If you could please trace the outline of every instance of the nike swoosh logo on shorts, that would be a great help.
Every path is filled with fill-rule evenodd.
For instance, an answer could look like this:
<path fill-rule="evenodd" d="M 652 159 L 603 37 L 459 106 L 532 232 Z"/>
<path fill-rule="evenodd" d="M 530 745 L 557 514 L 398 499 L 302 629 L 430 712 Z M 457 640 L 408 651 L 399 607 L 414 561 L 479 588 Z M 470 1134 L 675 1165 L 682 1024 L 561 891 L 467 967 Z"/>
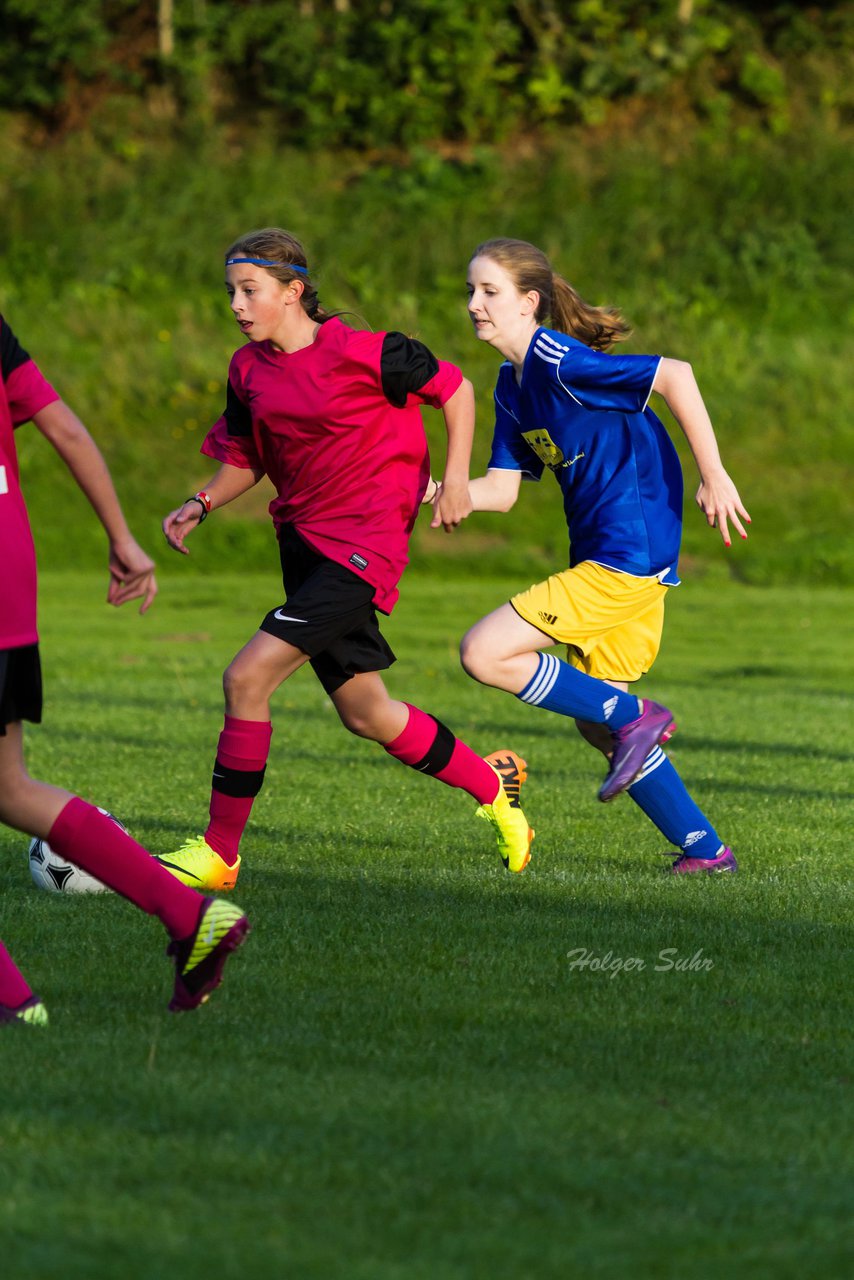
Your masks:
<path fill-rule="evenodd" d="M 308 620 L 288 615 L 283 613 L 281 609 L 277 609 L 273 615 L 275 619 L 283 621 L 288 621 L 302 623 L 304 623 Z"/>

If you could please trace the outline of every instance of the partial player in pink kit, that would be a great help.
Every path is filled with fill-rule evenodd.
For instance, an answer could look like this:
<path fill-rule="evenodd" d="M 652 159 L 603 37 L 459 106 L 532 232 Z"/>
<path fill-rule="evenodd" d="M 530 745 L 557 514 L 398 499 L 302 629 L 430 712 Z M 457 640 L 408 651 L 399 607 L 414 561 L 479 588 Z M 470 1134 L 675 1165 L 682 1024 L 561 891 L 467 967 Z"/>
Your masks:
<path fill-rule="evenodd" d="M 172 940 L 168 949 L 177 970 L 170 1010 L 192 1009 L 204 1001 L 219 982 L 226 957 L 244 940 L 249 925 L 244 914 L 231 903 L 203 897 L 176 882 L 149 853 L 98 808 L 67 791 L 31 778 L 25 765 L 22 721 L 41 722 L 42 687 L 37 624 L 37 581 L 35 551 L 19 477 L 14 429 L 31 419 L 62 458 L 90 502 L 109 538 L 109 603 L 118 606 L 140 597 L 144 614 L 157 594 L 153 562 L 130 535 L 103 456 L 83 424 L 61 399 L 0 316 L 0 598 L 4 603 L 0 615 L 0 822 L 47 841 L 54 850 L 163 922 Z M 0 942 L 0 1022 L 45 1026 L 48 1020 L 46 1009 Z"/>
<path fill-rule="evenodd" d="M 377 611 L 388 614 L 394 606 L 419 505 L 435 499 L 434 523 L 452 531 L 469 513 L 468 476 L 474 421 L 473 387 L 455 366 L 437 359 L 425 345 L 398 332 L 355 331 L 320 305 L 301 244 L 289 232 L 269 227 L 240 237 L 225 254 L 226 287 L 233 316 L 248 342 L 231 357 L 225 410 L 206 438 L 202 451 L 222 464 L 207 486 L 167 516 L 162 527 L 170 546 L 186 555 L 185 538 L 213 511 L 245 493 L 267 474 L 277 491 L 270 508 L 279 543 L 286 601 L 268 612 L 260 627 L 224 672 L 225 718 L 214 766 L 208 828 L 160 860 L 187 884 L 206 889 L 231 889 L 240 871 L 239 843 L 264 777 L 272 736 L 270 699 L 280 685 L 309 661 L 348 731 L 381 744 L 394 759 L 470 794 L 494 830 L 503 864 L 516 873 L 528 864 L 532 834 L 518 801 L 526 763 L 508 749 L 481 758 L 429 713 L 390 697 L 380 675 L 396 658 L 380 632 Z M 421 405 L 441 409 L 449 437 L 442 485 L 432 482 Z"/>

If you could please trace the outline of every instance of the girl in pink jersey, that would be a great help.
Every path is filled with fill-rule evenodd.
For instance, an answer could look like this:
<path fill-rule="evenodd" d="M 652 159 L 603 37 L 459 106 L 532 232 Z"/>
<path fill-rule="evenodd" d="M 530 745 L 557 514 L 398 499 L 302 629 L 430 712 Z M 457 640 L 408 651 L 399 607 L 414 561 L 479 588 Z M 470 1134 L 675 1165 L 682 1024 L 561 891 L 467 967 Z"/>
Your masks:
<path fill-rule="evenodd" d="M 196 1008 L 218 984 L 227 954 L 242 942 L 249 926 L 245 916 L 232 904 L 200 896 L 177 883 L 148 852 L 99 809 L 66 791 L 30 777 L 23 756 L 23 720 L 41 721 L 42 691 L 36 612 L 36 562 L 30 526 L 19 482 L 14 429 L 31 419 L 63 459 L 93 507 L 108 536 L 110 583 L 107 601 L 116 606 L 141 597 L 143 614 L 156 596 L 154 564 L 130 534 L 103 457 L 84 426 L 46 380 L 0 316 L 0 598 L 4 603 L 0 616 L 0 822 L 48 841 L 53 850 L 81 867 L 148 913 L 160 918 L 172 938 L 169 950 L 176 967 L 175 990 L 169 1007 L 173 1010 Z M 46 1009 L 0 942 L 0 1022 L 47 1025 Z"/>
<path fill-rule="evenodd" d="M 419 503 L 436 498 L 435 522 L 450 531 L 469 513 L 468 474 L 474 423 L 473 389 L 455 366 L 439 360 L 421 343 L 399 333 L 355 331 L 320 306 L 301 244 L 285 230 L 270 228 L 240 237 L 225 254 L 226 286 L 234 319 L 247 341 L 231 359 L 225 410 L 204 441 L 202 452 L 222 464 L 205 488 L 168 515 L 162 525 L 169 545 L 186 555 L 185 539 L 212 511 L 241 496 L 267 474 L 277 493 L 269 507 L 278 536 L 286 600 L 270 611 L 224 673 L 225 719 L 215 759 L 208 829 L 160 861 L 186 884 L 209 889 L 233 888 L 240 868 L 239 842 L 263 780 L 272 734 L 270 699 L 280 685 L 309 661 L 348 731 L 380 743 L 393 758 L 471 794 L 494 829 L 504 866 L 517 873 L 529 862 L 532 833 L 518 803 L 526 763 L 507 750 L 482 759 L 427 712 L 390 697 L 379 673 L 396 660 L 380 631 L 376 612 L 389 613 L 395 604 Z M 447 461 L 441 486 L 431 482 L 428 451 L 420 411 L 422 404 L 442 410 L 448 433 Z"/>

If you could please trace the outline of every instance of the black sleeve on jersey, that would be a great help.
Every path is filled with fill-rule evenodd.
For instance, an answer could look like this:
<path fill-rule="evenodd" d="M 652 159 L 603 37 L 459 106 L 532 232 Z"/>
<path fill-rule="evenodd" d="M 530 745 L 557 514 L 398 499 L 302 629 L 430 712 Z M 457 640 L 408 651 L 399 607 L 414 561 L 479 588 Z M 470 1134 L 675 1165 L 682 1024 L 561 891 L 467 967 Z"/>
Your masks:
<path fill-rule="evenodd" d="M 14 333 L 0 316 L 0 367 L 4 381 L 19 367 L 30 360 L 30 356 L 20 345 Z"/>
<path fill-rule="evenodd" d="M 419 390 L 437 374 L 439 367 L 437 359 L 425 345 L 398 332 L 389 332 L 384 337 L 380 362 L 383 392 L 393 407 L 404 408 L 408 393 Z"/>
<path fill-rule="evenodd" d="M 227 401 L 224 416 L 227 425 L 229 437 L 246 437 L 252 435 L 252 422 L 250 410 L 238 396 L 229 378 L 227 390 Z"/>

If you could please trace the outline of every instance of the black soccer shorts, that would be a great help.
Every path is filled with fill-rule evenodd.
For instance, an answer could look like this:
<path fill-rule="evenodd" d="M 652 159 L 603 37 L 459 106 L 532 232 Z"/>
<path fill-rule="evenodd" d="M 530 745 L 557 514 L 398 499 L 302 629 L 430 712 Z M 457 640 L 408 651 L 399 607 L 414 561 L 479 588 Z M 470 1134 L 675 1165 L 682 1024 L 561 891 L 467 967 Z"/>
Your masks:
<path fill-rule="evenodd" d="M 5 736 L 7 724 L 23 720 L 40 724 L 42 716 L 43 694 L 41 669 L 38 643 L 13 649 L 0 650 L 0 736 Z"/>
<path fill-rule="evenodd" d="M 283 526 L 279 534 L 280 555 L 286 599 L 284 604 L 267 613 L 259 628 L 308 654 L 313 669 L 327 693 L 332 694 L 354 675 L 388 669 L 397 658 L 381 633 L 376 610 L 373 604 L 374 587 L 344 566 L 330 560 L 306 544 L 291 526 Z"/>

